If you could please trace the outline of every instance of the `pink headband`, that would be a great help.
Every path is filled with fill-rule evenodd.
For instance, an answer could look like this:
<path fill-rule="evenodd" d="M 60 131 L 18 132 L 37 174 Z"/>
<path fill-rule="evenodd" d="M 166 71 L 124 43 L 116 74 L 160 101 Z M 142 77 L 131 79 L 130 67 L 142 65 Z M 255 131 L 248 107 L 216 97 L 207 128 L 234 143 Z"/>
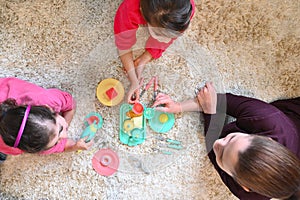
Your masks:
<path fill-rule="evenodd" d="M 19 144 L 21 138 L 25 127 L 26 122 L 28 118 L 28 117 L 31 107 L 32 106 L 28 105 L 24 114 L 24 115 L 19 131 L 16 139 L 14 144 L 14 148 L 16 148 Z"/>

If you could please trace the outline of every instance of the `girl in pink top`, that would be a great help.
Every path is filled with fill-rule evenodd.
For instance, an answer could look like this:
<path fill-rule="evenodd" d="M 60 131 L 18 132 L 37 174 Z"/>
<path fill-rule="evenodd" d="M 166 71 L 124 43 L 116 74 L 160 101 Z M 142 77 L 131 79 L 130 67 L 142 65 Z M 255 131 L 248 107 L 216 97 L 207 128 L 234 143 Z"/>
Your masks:
<path fill-rule="evenodd" d="M 188 27 L 195 10 L 195 5 L 194 0 L 124 0 L 118 8 L 114 21 L 115 42 L 119 52 L 121 61 L 126 71 L 131 84 L 127 99 L 129 103 L 134 103 L 131 99 L 132 95 L 135 94 L 137 99 L 139 98 L 139 94 L 137 90 L 139 87 L 139 79 L 141 78 L 141 74 L 145 65 L 154 58 L 155 59 L 159 58 L 162 54 L 176 38 L 182 34 Z M 150 36 L 147 40 L 144 53 L 134 60 L 131 49 L 136 42 L 136 33 L 139 26 L 144 26 L 148 28 Z"/>
<path fill-rule="evenodd" d="M 92 142 L 86 143 L 85 142 L 86 137 L 76 141 L 67 137 L 67 130 L 75 112 L 75 102 L 71 95 L 58 89 L 45 89 L 34 84 L 15 78 L 0 78 L 0 153 L 14 155 L 22 154 L 22 152 L 48 154 L 66 151 L 85 150 L 92 146 Z"/>

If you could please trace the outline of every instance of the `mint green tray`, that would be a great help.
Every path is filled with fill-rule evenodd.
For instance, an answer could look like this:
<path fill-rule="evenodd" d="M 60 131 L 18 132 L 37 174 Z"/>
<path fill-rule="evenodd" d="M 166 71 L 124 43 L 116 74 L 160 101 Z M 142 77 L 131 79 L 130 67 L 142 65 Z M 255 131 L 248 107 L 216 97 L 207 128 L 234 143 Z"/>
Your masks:
<path fill-rule="evenodd" d="M 126 120 L 130 120 L 131 118 L 126 116 L 126 113 L 132 109 L 132 105 L 128 104 L 122 104 L 120 108 L 120 125 L 119 138 L 122 143 L 127 145 L 130 146 L 135 146 L 140 144 L 144 142 L 146 138 L 146 119 L 143 114 L 142 117 L 142 127 L 136 128 L 137 127 L 133 127 L 133 129 L 129 131 L 124 130 L 124 123 Z"/>

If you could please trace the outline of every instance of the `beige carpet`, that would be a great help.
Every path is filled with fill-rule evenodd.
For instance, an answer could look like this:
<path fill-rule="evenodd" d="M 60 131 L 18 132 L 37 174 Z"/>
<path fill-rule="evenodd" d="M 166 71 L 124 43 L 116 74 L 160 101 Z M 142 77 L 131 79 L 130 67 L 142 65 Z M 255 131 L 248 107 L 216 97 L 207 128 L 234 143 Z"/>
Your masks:
<path fill-rule="evenodd" d="M 67 153 L 45 156 L 33 155 L 9 156 L 6 162 L 0 166 L 0 199 L 126 199 L 235 199 L 220 180 L 206 156 L 202 133 L 203 128 L 199 113 L 186 113 L 176 116 L 176 123 L 167 136 L 181 140 L 185 149 L 174 151 L 171 156 L 152 151 L 158 144 L 155 133 L 148 127 L 146 142 L 136 147 L 128 147 L 120 143 L 118 138 L 119 124 L 119 106 L 107 107 L 100 104 L 95 97 L 95 91 L 99 81 L 111 77 L 118 79 L 128 88 L 128 82 L 122 70 L 113 41 L 113 20 L 116 9 L 121 1 L 93 0 L 78 1 L 64 0 L 0 0 L 0 77 L 15 76 L 35 83 L 45 87 L 58 87 L 73 94 L 78 104 L 77 112 L 70 128 L 69 136 L 78 139 L 83 129 L 84 116 L 92 111 L 98 111 L 104 118 L 103 127 L 97 134 L 93 148 L 89 151 L 78 153 Z M 149 64 L 145 70 L 144 76 L 147 81 L 154 75 L 159 75 L 161 90 L 167 93 L 177 100 L 183 100 L 194 96 L 194 87 L 207 81 L 214 81 L 219 92 L 231 92 L 259 98 L 268 101 L 286 97 L 300 96 L 300 26 L 300 1 L 262 0 L 242 1 L 197 1 L 196 13 L 190 28 L 185 35 L 176 41 L 161 58 Z M 97 174 L 91 166 L 91 159 L 95 151 L 103 147 L 109 147 L 116 151 L 120 158 L 119 171 L 110 177 L 104 177 Z M 139 37 L 148 33 L 144 30 L 139 30 Z M 134 47 L 138 51 L 143 44 L 140 42 Z M 139 158 L 141 166 L 133 161 Z M 145 96 L 145 103 L 151 96 Z"/>

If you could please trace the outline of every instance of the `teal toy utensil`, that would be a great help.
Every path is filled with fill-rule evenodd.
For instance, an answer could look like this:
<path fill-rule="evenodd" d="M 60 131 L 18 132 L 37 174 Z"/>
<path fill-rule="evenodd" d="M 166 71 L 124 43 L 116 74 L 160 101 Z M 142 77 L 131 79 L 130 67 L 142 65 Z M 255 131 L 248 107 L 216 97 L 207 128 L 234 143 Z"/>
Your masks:
<path fill-rule="evenodd" d="M 173 149 L 180 150 L 184 148 L 180 145 L 172 144 L 158 144 L 159 147 L 165 147 Z"/>
<path fill-rule="evenodd" d="M 163 141 L 167 142 L 171 144 L 181 145 L 181 142 L 177 140 L 172 139 L 163 137 L 162 135 L 158 135 L 156 138 L 161 141 Z"/>

